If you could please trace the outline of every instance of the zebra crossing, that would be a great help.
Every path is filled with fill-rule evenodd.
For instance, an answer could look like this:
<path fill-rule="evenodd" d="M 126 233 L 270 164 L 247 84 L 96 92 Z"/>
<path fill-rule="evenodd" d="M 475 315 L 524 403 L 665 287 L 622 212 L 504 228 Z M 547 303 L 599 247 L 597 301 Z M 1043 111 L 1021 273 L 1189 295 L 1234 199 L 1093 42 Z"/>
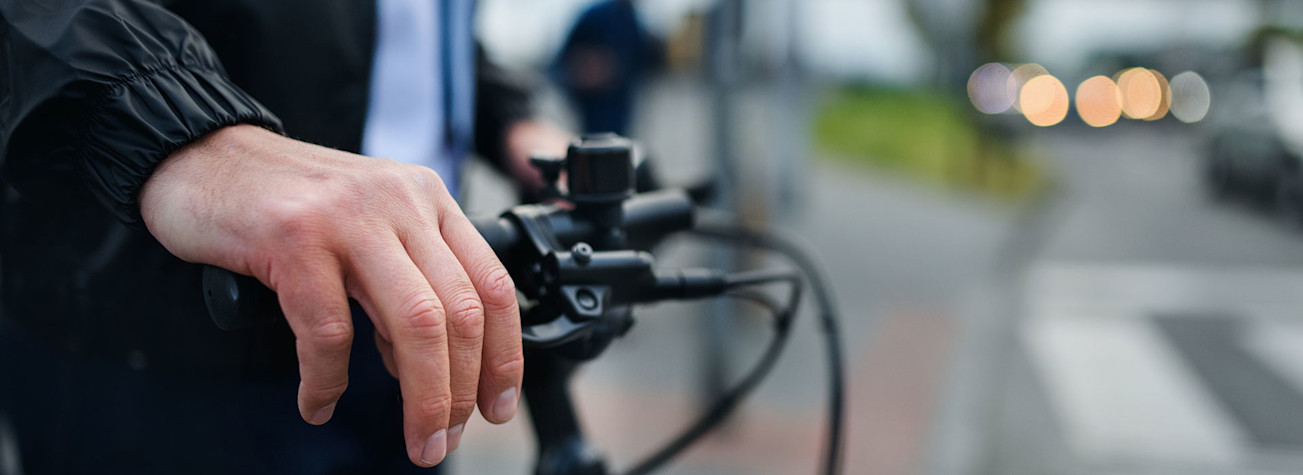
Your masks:
<path fill-rule="evenodd" d="M 1027 275 L 1019 337 L 1042 386 L 1072 457 L 1083 466 L 1149 467 L 1160 471 L 1180 467 L 1207 473 L 1243 473 L 1247 470 L 1290 473 L 1303 472 L 1303 270 L 1283 268 L 1243 268 L 1137 264 L 1041 262 Z"/>

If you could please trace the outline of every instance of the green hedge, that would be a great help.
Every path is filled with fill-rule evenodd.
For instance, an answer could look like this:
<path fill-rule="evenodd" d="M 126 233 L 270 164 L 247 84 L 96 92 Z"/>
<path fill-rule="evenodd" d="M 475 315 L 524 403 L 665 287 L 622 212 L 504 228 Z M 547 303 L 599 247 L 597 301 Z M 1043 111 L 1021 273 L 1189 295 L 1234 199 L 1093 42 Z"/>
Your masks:
<path fill-rule="evenodd" d="M 1040 189 L 1043 181 L 1037 161 L 1017 147 L 992 137 L 979 140 L 979 130 L 973 121 L 985 119 L 970 111 L 967 103 L 951 97 L 927 91 L 853 87 L 840 87 L 824 92 L 813 122 L 813 138 L 817 151 L 823 156 L 840 163 L 896 172 L 931 184 L 1005 198 L 1021 198 Z"/>

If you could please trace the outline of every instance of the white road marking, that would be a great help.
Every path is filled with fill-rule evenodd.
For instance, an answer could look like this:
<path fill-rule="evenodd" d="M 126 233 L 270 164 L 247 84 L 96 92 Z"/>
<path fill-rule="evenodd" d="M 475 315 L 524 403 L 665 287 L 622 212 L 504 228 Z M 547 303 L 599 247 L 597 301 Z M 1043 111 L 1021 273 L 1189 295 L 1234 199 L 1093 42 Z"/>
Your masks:
<path fill-rule="evenodd" d="M 1083 460 L 1104 463 L 1146 461 L 1231 467 L 1238 463 L 1246 439 L 1227 414 L 1220 409 L 1149 321 L 1126 314 L 1076 313 L 1063 312 L 1035 317 L 1024 329 L 1023 335 L 1066 432 L 1067 443 Z"/>
<path fill-rule="evenodd" d="M 1028 276 L 1025 307 L 1027 318 L 1020 332 L 1064 430 L 1067 444 L 1082 461 L 1098 463 L 1131 462 L 1233 468 L 1258 454 L 1238 422 L 1228 414 L 1154 326 L 1153 317 L 1223 315 L 1248 321 L 1241 345 L 1303 390 L 1303 271 L 1280 268 L 1232 268 L 1100 263 L 1085 264 L 1060 262 L 1039 264 Z"/>

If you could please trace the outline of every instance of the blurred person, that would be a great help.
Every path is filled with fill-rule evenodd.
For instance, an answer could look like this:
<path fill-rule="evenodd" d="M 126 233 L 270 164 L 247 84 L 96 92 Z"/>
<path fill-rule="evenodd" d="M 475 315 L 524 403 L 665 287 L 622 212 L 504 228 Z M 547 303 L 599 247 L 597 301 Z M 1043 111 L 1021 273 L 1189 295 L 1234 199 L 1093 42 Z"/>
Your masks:
<path fill-rule="evenodd" d="M 0 416 L 16 433 L 20 467 L 27 473 L 399 473 L 436 465 L 457 446 L 476 405 L 488 422 L 503 423 L 516 414 L 523 368 L 519 317 L 514 286 L 500 263 L 457 206 L 459 164 L 472 148 L 529 188 L 541 185 L 526 159 L 536 147 L 561 154 L 570 136 L 531 117 L 527 87 L 488 62 L 471 37 L 474 1 L 380 0 L 0 0 L 0 198 Z M 201 262 L 256 277 L 278 293 L 285 322 L 227 333 L 212 324 L 201 299 Z"/>
<path fill-rule="evenodd" d="M 578 110 L 584 133 L 612 132 L 621 135 L 627 135 L 631 120 L 637 88 L 646 74 L 660 67 L 663 62 L 663 44 L 643 27 L 632 0 L 602 0 L 592 5 L 581 13 L 563 43 L 550 69 L 554 78 Z"/>

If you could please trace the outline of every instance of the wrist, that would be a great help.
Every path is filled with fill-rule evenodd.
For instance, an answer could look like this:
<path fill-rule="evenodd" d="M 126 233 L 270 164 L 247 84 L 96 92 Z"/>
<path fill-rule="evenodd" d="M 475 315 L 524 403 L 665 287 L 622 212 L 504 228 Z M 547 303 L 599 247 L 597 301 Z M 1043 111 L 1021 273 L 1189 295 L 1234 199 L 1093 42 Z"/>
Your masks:
<path fill-rule="evenodd" d="M 194 181 L 211 171 L 211 167 L 217 166 L 216 155 L 219 151 L 241 156 L 246 155 L 257 142 L 283 137 L 276 133 L 255 125 L 237 124 L 216 129 L 175 150 L 157 165 L 141 187 L 138 197 L 140 215 L 146 227 L 152 231 L 160 217 L 161 205 L 167 201 L 179 198 L 177 194 L 188 190 L 186 183 Z"/>

